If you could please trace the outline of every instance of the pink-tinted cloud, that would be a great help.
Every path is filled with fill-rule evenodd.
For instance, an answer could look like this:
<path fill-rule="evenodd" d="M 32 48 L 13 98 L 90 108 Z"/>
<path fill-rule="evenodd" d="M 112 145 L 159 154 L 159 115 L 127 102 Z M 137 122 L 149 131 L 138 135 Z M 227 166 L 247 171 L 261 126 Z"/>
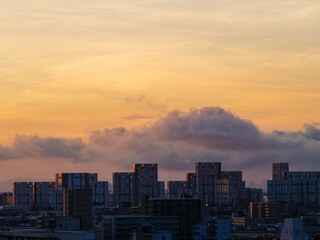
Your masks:
<path fill-rule="evenodd" d="M 138 162 L 158 162 L 160 169 L 167 172 L 174 171 L 194 171 L 194 164 L 198 161 L 218 161 L 223 163 L 223 168 L 245 170 L 244 176 L 249 175 L 248 179 L 252 181 L 256 178 L 270 178 L 271 162 L 287 161 L 291 163 L 293 168 L 312 170 L 317 169 L 319 165 L 320 147 L 320 130 L 318 124 L 306 124 L 301 131 L 289 132 L 275 131 L 271 133 L 262 132 L 250 121 L 239 117 L 219 107 L 207 107 L 200 109 L 192 109 L 187 112 L 177 110 L 170 113 L 165 117 L 157 121 L 152 125 L 143 127 L 138 129 L 128 130 L 123 127 L 92 131 L 87 142 L 79 138 L 68 139 L 64 138 L 41 138 L 37 136 L 17 136 L 12 146 L 0 146 L 0 160 L 20 159 L 39 158 L 49 161 L 54 158 L 62 158 L 74 164 L 99 164 L 107 163 L 117 169 L 130 169 L 132 164 Z"/>
<path fill-rule="evenodd" d="M 128 115 L 121 118 L 124 120 L 132 120 L 147 119 L 151 119 L 152 117 L 142 115 L 136 114 L 132 114 L 134 115 Z"/>

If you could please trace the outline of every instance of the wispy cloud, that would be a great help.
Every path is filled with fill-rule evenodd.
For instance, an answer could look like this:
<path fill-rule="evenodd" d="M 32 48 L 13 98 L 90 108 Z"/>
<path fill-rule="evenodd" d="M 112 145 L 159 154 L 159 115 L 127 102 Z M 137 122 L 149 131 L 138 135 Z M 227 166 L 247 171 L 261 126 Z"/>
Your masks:
<path fill-rule="evenodd" d="M 153 109 L 160 110 L 166 110 L 167 108 L 167 106 L 165 104 L 157 103 L 151 100 L 144 95 L 143 94 L 141 95 L 130 96 L 125 99 L 126 103 L 140 103 L 140 104 Z"/>
<path fill-rule="evenodd" d="M 150 119 L 154 117 L 151 117 L 147 116 L 136 114 L 134 114 L 132 115 L 123 116 L 122 119 L 125 120 L 133 120 L 146 119 Z"/>

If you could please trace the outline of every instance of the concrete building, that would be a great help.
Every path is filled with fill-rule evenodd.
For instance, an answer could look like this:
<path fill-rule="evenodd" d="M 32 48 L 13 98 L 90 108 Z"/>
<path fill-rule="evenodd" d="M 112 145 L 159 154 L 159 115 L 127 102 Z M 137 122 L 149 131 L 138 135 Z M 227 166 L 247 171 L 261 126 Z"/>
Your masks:
<path fill-rule="evenodd" d="M 204 200 L 208 205 L 221 204 L 232 204 L 234 197 L 239 191 L 243 191 L 245 187 L 245 183 L 242 180 L 242 171 L 221 171 L 221 163 L 217 162 L 196 162 L 196 185 L 198 194 L 200 199 Z"/>
<path fill-rule="evenodd" d="M 55 175 L 56 197 L 56 209 L 61 211 L 63 207 L 63 189 L 69 190 L 86 189 L 91 189 L 92 195 L 92 203 L 95 208 L 100 207 L 108 207 L 108 181 L 98 181 L 98 173 L 58 173 Z"/>
<path fill-rule="evenodd" d="M 3 240 L 24 239 L 33 240 L 70 240 L 70 239 L 75 240 L 91 240 L 95 239 L 95 236 L 93 232 L 75 231 L 70 231 L 50 230 L 28 229 L 16 229 L 10 228 L 12 229 L 0 230 L 0 239 Z"/>
<path fill-rule="evenodd" d="M 158 181 L 158 197 L 161 198 L 166 198 L 165 183 L 164 181 Z"/>
<path fill-rule="evenodd" d="M 102 208 L 108 207 L 108 181 L 97 182 L 97 173 L 59 173 L 55 175 L 55 182 L 13 182 L 13 205 L 27 210 L 33 208 L 43 210 L 53 209 L 61 212 L 63 208 L 63 189 L 69 190 L 84 189 L 92 189 L 92 201 L 94 206 Z"/>
<path fill-rule="evenodd" d="M 24 209 L 30 209 L 34 206 L 33 201 L 33 183 L 31 182 L 14 182 L 13 185 L 13 190 L 14 206 L 17 207 Z"/>
<path fill-rule="evenodd" d="M 185 240 L 192 239 L 192 226 L 199 224 L 201 221 L 201 215 L 202 205 L 200 199 L 190 198 L 166 199 L 161 199 L 157 198 L 153 199 L 151 198 L 144 202 L 142 206 L 142 213 L 146 215 L 157 216 L 175 216 L 179 217 L 180 223 L 180 239 Z"/>
<path fill-rule="evenodd" d="M 184 194 L 189 194 L 189 192 L 188 183 L 185 181 L 168 181 L 167 184 L 168 194 L 168 198 L 179 198 L 179 195 Z"/>
<path fill-rule="evenodd" d="M 280 240 L 306 240 L 309 238 L 304 234 L 303 229 L 302 218 L 286 218 L 284 221 L 284 223 L 282 231 Z"/>
<path fill-rule="evenodd" d="M 54 182 L 34 182 L 33 185 L 33 197 L 34 207 L 37 209 L 54 209 L 56 204 L 55 201 L 56 197 L 55 184 Z"/>
<path fill-rule="evenodd" d="M 163 194 L 164 190 L 162 187 L 164 183 L 159 184 L 158 179 L 158 164 L 133 164 L 133 172 L 117 172 L 113 173 L 113 197 L 114 205 L 121 207 L 124 205 L 128 205 L 139 206 L 141 203 L 142 196 L 155 197 L 159 197 L 159 194 Z M 161 186 L 161 192 L 158 191 Z"/>
<path fill-rule="evenodd" d="M 196 225 L 194 227 L 193 239 L 196 240 L 223 240 L 226 238 L 231 236 L 231 223 L 230 219 L 222 219 L 211 217 L 207 217 L 202 224 Z"/>
<path fill-rule="evenodd" d="M 134 188 L 134 180 L 135 180 L 133 172 L 116 172 L 114 173 L 113 174 L 113 203 L 115 207 L 119 207 L 128 206 L 128 205 L 133 206 L 135 201 Z"/>
<path fill-rule="evenodd" d="M 0 206 L 12 206 L 13 204 L 13 195 L 14 194 L 10 193 L 6 192 L 8 193 L 0 193 Z"/>
<path fill-rule="evenodd" d="M 93 183 L 91 188 L 92 192 L 92 203 L 94 208 L 106 208 L 108 207 L 109 189 L 109 182 L 107 181 L 99 181 Z"/>
<path fill-rule="evenodd" d="M 231 236 L 231 220 L 229 219 L 214 219 L 215 228 L 215 232 L 216 238 L 218 240 L 223 240 L 227 237 Z"/>
<path fill-rule="evenodd" d="M 251 202 L 249 206 L 249 215 L 252 220 L 257 220 L 258 222 L 272 224 L 282 223 L 283 222 L 284 212 L 284 206 L 280 203 L 275 203 L 277 202 L 271 203 L 261 203 Z"/>
<path fill-rule="evenodd" d="M 196 175 L 193 173 L 187 173 L 185 181 L 169 181 L 167 182 L 168 198 L 179 198 L 181 194 L 182 195 L 187 194 L 193 197 L 197 198 L 198 196 L 196 186 Z"/>
<path fill-rule="evenodd" d="M 92 223 L 93 219 L 92 212 L 92 190 L 90 189 L 78 189 L 70 190 L 64 189 L 63 192 L 63 216 L 70 217 L 79 218 L 80 220 L 80 229 L 83 230 L 88 230 L 92 229 Z"/>
<path fill-rule="evenodd" d="M 72 190 L 77 189 L 87 189 L 91 187 L 94 182 L 95 184 L 98 180 L 98 176 L 97 173 L 57 173 L 55 176 L 56 189 L 61 191 L 64 189 Z"/>
<path fill-rule="evenodd" d="M 186 176 L 187 183 L 188 185 L 188 189 L 191 189 L 189 190 L 193 189 L 195 193 L 196 189 L 196 174 L 194 173 L 187 173 Z"/>
<path fill-rule="evenodd" d="M 315 204 L 320 205 L 320 172 L 312 171 L 289 171 L 289 163 L 273 163 L 273 179 L 268 181 L 268 202 L 281 202 L 302 203 Z"/>
<path fill-rule="evenodd" d="M 170 240 L 172 239 L 172 235 L 170 231 L 164 231 L 166 230 L 158 231 L 160 230 L 156 231 L 154 226 L 148 223 L 141 223 L 143 224 L 139 225 L 133 233 L 133 240 Z"/>
<path fill-rule="evenodd" d="M 114 215 L 112 216 L 104 216 L 98 227 L 96 229 L 96 240 L 125 240 L 132 239 L 134 234 L 142 226 L 148 224 L 153 226 L 155 232 L 159 232 L 164 231 L 167 233 L 169 232 L 172 240 L 180 240 L 179 235 L 179 217 L 175 216 L 156 216 L 134 215 Z M 163 235 L 169 239 L 168 234 Z M 153 237 L 147 239 L 158 239 Z M 157 233 L 154 237 L 158 237 Z"/>
<path fill-rule="evenodd" d="M 97 173 L 57 173 L 55 175 L 56 197 L 56 209 L 60 211 L 62 210 L 63 204 L 63 189 L 71 190 L 80 189 L 87 189 L 91 188 L 93 184 L 95 184 L 98 180 L 98 178 Z"/>
<path fill-rule="evenodd" d="M 254 188 L 245 188 L 243 192 L 242 197 L 243 199 L 247 199 L 251 201 L 249 202 L 262 202 L 263 200 L 263 191 L 262 189 Z"/>
<path fill-rule="evenodd" d="M 272 180 L 281 180 L 283 177 L 283 173 L 288 172 L 289 170 L 289 163 L 273 163 L 272 168 Z"/>
<path fill-rule="evenodd" d="M 56 199 L 55 182 L 13 182 L 13 198 L 14 206 L 24 209 L 33 209 L 31 208 L 40 209 L 54 209 L 56 204 Z"/>
<path fill-rule="evenodd" d="M 197 191 L 200 199 L 204 201 L 208 204 L 213 204 L 215 201 L 216 192 L 216 188 L 215 186 L 217 182 L 220 177 L 221 167 L 221 163 L 205 162 L 197 162 L 196 165 L 196 181 Z"/>
<path fill-rule="evenodd" d="M 156 164 L 134 164 L 133 166 L 134 178 L 134 184 L 135 204 L 136 206 L 140 206 L 142 197 L 144 195 L 148 196 L 152 198 L 158 197 L 158 165 Z"/>

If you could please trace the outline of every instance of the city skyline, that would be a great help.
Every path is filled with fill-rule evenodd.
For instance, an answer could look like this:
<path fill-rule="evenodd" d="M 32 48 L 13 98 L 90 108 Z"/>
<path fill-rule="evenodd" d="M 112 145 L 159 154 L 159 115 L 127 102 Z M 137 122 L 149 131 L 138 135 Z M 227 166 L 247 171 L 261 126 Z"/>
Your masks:
<path fill-rule="evenodd" d="M 0 239 L 93 240 L 235 240 L 248 239 L 285 240 L 320 239 L 320 0 L 314 0 L 116 0 L 0 0 Z"/>

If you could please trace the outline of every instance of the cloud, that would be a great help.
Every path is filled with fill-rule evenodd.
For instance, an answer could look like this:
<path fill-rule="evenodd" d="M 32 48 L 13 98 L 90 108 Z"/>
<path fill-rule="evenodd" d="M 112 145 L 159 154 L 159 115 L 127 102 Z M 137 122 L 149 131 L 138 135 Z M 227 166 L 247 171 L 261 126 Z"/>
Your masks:
<path fill-rule="evenodd" d="M 125 99 L 126 103 L 132 103 L 136 102 L 141 104 L 149 108 L 160 110 L 166 110 L 167 108 L 167 106 L 163 104 L 159 104 L 149 99 L 144 95 L 142 94 L 143 95 L 130 96 Z"/>
<path fill-rule="evenodd" d="M 89 159 L 90 153 L 85 151 L 88 149 L 86 143 L 85 144 L 81 138 L 66 139 L 68 138 L 52 138 L 54 137 L 41 138 L 38 136 L 33 136 L 17 135 L 14 140 L 14 143 L 10 146 L 4 147 L 0 145 L 0 159 L 4 160 L 22 158 L 49 158 L 65 158 L 75 162 L 84 161 Z"/>
<path fill-rule="evenodd" d="M 37 136 L 17 136 L 11 146 L 0 146 L 0 159 L 5 160 L 16 158 L 43 158 L 47 159 L 56 158 L 64 158 L 74 163 L 83 162 L 104 162 L 121 169 L 130 169 L 132 163 L 141 162 L 159 162 L 159 168 L 166 172 L 175 171 L 185 172 L 194 170 L 194 163 L 200 161 L 215 161 L 222 162 L 224 170 L 244 170 L 244 177 L 251 182 L 257 179 L 267 179 L 271 177 L 271 162 L 289 162 L 294 169 L 314 170 L 318 168 L 320 152 L 320 134 L 319 123 L 305 124 L 301 130 L 294 132 L 274 131 L 270 133 L 263 132 L 257 128 L 253 122 L 239 117 L 219 107 L 205 107 L 200 109 L 192 109 L 186 113 L 178 110 L 173 111 L 150 126 L 129 130 L 123 127 L 92 131 L 87 142 L 79 138 L 68 139 L 64 138 L 41 138 Z"/>
<path fill-rule="evenodd" d="M 147 119 L 151 119 L 152 117 L 142 115 L 134 114 L 133 115 L 129 115 L 125 116 L 122 117 L 123 120 L 132 120 Z"/>
<path fill-rule="evenodd" d="M 136 162 L 159 162 L 161 168 L 168 170 L 182 170 L 193 169 L 194 163 L 198 161 L 221 161 L 226 168 L 246 170 L 257 168 L 270 168 L 272 162 L 288 161 L 297 167 L 312 169 L 317 166 L 320 152 L 319 130 L 318 125 L 306 124 L 301 131 L 293 132 L 287 132 L 275 131 L 271 133 L 262 132 L 250 121 L 239 117 L 219 107 L 206 107 L 201 109 L 192 109 L 186 113 L 178 110 L 173 111 L 163 118 L 156 121 L 153 125 L 137 130 L 128 130 L 124 128 L 108 129 L 101 131 L 96 131 L 91 134 L 89 143 L 104 149 L 109 161 L 115 164 L 123 166 Z"/>

